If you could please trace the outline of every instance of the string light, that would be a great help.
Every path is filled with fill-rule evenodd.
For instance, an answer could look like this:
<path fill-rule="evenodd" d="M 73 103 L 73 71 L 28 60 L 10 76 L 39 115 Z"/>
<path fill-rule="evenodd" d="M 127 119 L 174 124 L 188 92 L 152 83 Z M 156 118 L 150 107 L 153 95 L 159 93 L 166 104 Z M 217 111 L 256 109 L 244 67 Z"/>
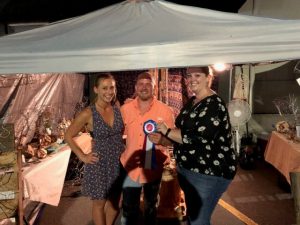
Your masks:
<path fill-rule="evenodd" d="M 297 78 L 296 80 L 299 86 L 300 86 L 300 78 Z"/>
<path fill-rule="evenodd" d="M 215 71 L 217 72 L 221 72 L 227 70 L 228 70 L 232 67 L 231 66 L 230 64 L 220 63 L 215 63 L 217 64 L 213 64 L 213 66 L 212 66 Z"/>

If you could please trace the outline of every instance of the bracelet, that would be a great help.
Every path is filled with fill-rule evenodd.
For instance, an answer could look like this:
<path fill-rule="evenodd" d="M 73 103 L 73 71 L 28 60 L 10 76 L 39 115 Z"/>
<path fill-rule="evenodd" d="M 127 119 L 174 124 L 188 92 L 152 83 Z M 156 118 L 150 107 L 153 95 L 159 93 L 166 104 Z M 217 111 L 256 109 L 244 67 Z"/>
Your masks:
<path fill-rule="evenodd" d="M 168 136 L 171 131 L 171 128 L 168 128 L 165 134 L 165 137 L 169 137 Z"/>

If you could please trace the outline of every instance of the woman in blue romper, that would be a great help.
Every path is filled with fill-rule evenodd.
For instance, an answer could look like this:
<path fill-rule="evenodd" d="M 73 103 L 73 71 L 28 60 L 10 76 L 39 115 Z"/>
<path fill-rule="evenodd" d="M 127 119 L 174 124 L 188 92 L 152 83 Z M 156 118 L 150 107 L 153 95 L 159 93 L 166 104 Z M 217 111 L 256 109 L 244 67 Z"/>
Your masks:
<path fill-rule="evenodd" d="M 124 148 L 122 136 L 124 126 L 119 108 L 114 102 L 116 98 L 116 82 L 111 74 L 101 74 L 96 79 L 94 87 L 94 91 L 97 96 L 95 102 L 80 113 L 71 124 L 66 133 L 66 140 L 69 145 L 78 158 L 85 163 L 84 176 L 83 175 L 82 190 L 83 194 L 90 197 L 92 201 L 92 212 L 93 220 L 95 225 L 112 225 L 117 217 L 119 210 L 119 202 L 121 194 L 122 184 L 120 173 L 120 169 L 119 158 Z M 80 131 L 85 125 L 91 133 L 93 138 L 92 151 L 87 154 L 83 152 L 73 139 Z"/>

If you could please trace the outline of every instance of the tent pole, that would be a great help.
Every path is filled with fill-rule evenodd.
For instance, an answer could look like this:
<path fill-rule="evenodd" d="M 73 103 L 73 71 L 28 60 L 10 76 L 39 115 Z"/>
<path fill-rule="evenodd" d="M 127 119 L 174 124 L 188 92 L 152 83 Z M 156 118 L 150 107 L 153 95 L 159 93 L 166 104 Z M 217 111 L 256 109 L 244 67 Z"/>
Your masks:
<path fill-rule="evenodd" d="M 232 82 L 232 77 L 233 69 L 233 65 L 230 69 L 229 78 L 229 89 L 228 102 L 232 101 L 231 100 L 231 92 L 232 86 L 231 88 Z"/>

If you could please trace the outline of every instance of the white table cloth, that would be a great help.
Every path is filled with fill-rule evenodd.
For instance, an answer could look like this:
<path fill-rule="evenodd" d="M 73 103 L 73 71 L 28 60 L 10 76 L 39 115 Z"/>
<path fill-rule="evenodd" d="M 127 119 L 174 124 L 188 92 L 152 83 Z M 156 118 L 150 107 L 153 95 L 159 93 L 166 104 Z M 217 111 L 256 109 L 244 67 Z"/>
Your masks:
<path fill-rule="evenodd" d="M 22 175 L 24 187 L 24 197 L 34 201 L 42 202 L 50 205 L 57 206 L 59 203 L 64 183 L 66 173 L 71 152 L 70 146 L 66 145 L 59 149 L 56 153 L 52 153 L 40 162 L 23 168 Z M 74 138 L 83 151 L 88 152 L 91 148 L 91 138 L 89 134 L 84 133 L 84 134 Z"/>

